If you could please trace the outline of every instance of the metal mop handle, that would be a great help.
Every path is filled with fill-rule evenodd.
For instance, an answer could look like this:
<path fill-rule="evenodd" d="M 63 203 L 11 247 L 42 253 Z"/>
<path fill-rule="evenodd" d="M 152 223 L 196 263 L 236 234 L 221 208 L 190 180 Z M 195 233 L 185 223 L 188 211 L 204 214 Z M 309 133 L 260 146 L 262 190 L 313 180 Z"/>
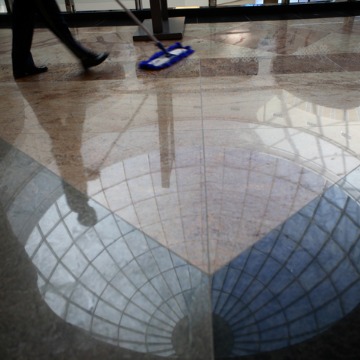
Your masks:
<path fill-rule="evenodd" d="M 152 34 L 151 33 L 140 21 L 130 10 L 126 8 L 120 0 L 115 0 L 125 11 L 139 27 L 144 30 L 144 31 L 156 44 L 164 53 L 168 54 L 168 52 L 165 48 L 163 44 Z"/>

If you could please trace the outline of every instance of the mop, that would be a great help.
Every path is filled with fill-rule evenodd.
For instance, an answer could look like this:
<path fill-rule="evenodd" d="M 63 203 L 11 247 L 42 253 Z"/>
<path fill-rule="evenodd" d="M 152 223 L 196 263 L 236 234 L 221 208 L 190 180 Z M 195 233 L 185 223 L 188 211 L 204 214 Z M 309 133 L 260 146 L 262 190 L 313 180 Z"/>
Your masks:
<path fill-rule="evenodd" d="M 182 46 L 182 44 L 178 42 L 166 48 L 140 21 L 131 11 L 124 6 L 120 0 L 115 0 L 125 11 L 132 19 L 149 37 L 161 51 L 155 53 L 148 59 L 140 62 L 137 66 L 141 69 L 150 70 L 160 70 L 169 67 L 192 54 L 195 51 L 189 46 Z"/>

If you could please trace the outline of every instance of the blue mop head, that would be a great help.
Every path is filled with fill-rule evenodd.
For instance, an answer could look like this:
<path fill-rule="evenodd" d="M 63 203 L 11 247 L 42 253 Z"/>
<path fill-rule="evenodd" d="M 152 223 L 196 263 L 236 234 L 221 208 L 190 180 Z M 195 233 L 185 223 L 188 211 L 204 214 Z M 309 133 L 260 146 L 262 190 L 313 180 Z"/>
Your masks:
<path fill-rule="evenodd" d="M 140 69 L 153 70 L 160 70 L 171 66 L 184 58 L 185 58 L 195 52 L 190 46 L 182 46 L 181 43 L 177 42 L 166 49 L 166 52 L 160 51 L 151 56 L 148 60 L 141 61 L 138 66 Z"/>

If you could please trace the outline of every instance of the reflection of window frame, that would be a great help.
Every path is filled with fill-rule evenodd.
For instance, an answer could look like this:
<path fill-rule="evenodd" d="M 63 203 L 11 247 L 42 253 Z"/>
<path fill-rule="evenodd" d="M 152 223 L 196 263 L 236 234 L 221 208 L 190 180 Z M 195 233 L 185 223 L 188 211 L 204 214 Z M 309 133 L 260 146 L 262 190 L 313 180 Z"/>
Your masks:
<path fill-rule="evenodd" d="M 13 0 L 5 0 L 5 5 L 8 13 L 11 13 L 12 12 Z"/>
<path fill-rule="evenodd" d="M 67 12 L 72 13 L 73 13 L 77 10 L 75 10 L 75 5 L 74 0 L 65 0 L 65 5 Z"/>
<path fill-rule="evenodd" d="M 291 3 L 296 4 L 309 4 L 309 5 L 317 3 L 322 2 L 321 0 L 293 0 L 295 1 L 287 0 L 255 0 L 254 4 L 249 3 L 248 5 L 262 6 L 273 5 L 290 5 Z M 66 13 L 76 13 L 76 0 L 57 0 L 57 1 L 63 10 L 64 8 Z M 219 5 L 218 4 L 217 0 L 207 0 L 208 4 L 203 7 L 211 8 L 224 7 L 224 3 Z M 142 0 L 134 0 L 134 5 L 132 9 L 139 11 L 144 9 L 143 5 Z M 12 13 L 13 1 L 15 0 L 4 0 L 7 13 L 10 14 Z M 360 0 L 345 0 L 342 2 L 356 2 Z M 226 4 L 230 4 L 233 0 L 229 0 Z M 243 6 L 247 6 L 246 4 Z M 241 6 L 243 5 L 239 5 L 237 6 Z"/>

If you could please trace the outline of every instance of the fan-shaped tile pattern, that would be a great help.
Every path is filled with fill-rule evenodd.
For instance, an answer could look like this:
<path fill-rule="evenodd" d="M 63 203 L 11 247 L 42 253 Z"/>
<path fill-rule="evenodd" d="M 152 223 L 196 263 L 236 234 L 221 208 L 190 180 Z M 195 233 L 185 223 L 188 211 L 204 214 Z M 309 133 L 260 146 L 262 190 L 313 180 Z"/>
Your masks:
<path fill-rule="evenodd" d="M 151 239 L 144 234 L 94 202 L 89 202 L 89 207 L 93 209 L 97 216 L 96 224 L 90 227 L 82 225 L 78 220 L 76 213 L 70 210 L 63 195 L 49 208 L 33 231 L 26 245 L 27 252 L 38 269 L 38 285 L 45 300 L 55 313 L 69 323 L 84 329 L 103 341 L 139 352 L 156 354 L 162 356 L 176 356 L 179 340 L 174 337 L 175 326 L 184 319 L 191 319 L 192 324 L 199 321 L 199 311 L 203 312 L 202 323 L 208 318 L 207 328 L 210 329 L 209 280 L 202 272 Z M 207 347 L 212 342 L 207 340 L 203 346 Z M 210 337 L 210 330 L 204 335 Z M 191 345 L 190 351 L 197 351 Z M 201 303 L 201 310 L 198 306 L 197 302 Z"/>
<path fill-rule="evenodd" d="M 340 187 L 334 186 L 268 234 L 264 238 L 214 274 L 212 281 L 212 301 L 213 311 L 231 331 L 233 338 L 232 348 L 227 351 L 233 355 L 239 356 L 273 350 L 304 341 L 320 333 L 350 312 L 360 301 L 360 209 L 359 204 L 346 195 Z"/>

